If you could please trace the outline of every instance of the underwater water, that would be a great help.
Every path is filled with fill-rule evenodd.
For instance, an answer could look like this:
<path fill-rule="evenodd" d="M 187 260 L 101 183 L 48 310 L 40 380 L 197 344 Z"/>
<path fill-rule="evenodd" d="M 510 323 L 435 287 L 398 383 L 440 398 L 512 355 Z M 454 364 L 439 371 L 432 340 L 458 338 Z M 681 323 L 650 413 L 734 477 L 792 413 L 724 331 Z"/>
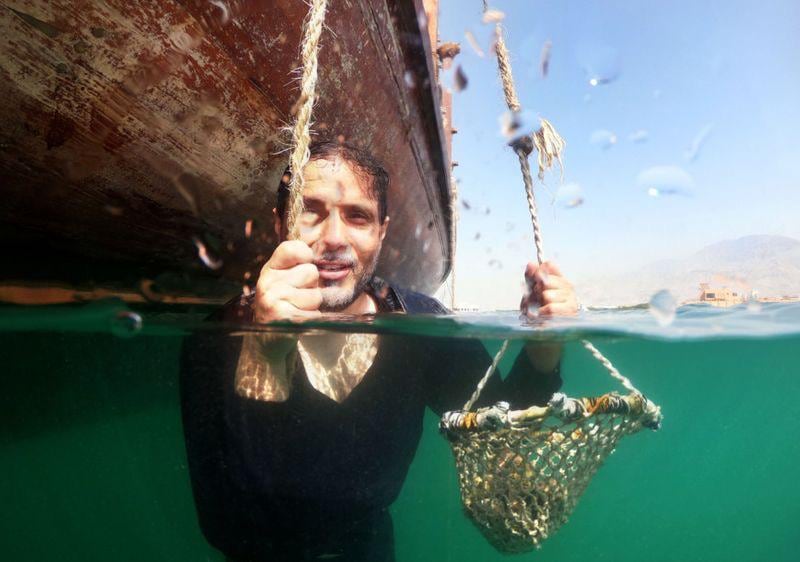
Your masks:
<path fill-rule="evenodd" d="M 520 560 L 797 560 L 800 489 L 796 476 L 800 453 L 800 303 L 724 309 L 696 306 L 679 308 L 674 322 L 661 327 L 646 309 L 587 311 L 580 318 L 522 324 L 514 313 L 437 318 L 379 317 L 369 324 L 327 323 L 290 329 L 368 330 L 398 336 L 423 335 L 434 338 L 479 338 L 493 352 L 504 337 L 513 339 L 501 373 L 527 338 L 564 341 L 563 390 L 570 395 L 590 395 L 621 389 L 579 343 L 587 337 L 664 412 L 663 428 L 657 432 L 645 431 L 626 438 L 598 472 L 569 521 L 537 551 L 513 557 Z M 120 303 L 110 302 L 74 307 L 0 308 L 0 350 L 3 390 L 0 394 L 0 551 L 4 560 L 223 560 L 223 556 L 208 546 L 199 529 L 189 482 L 178 391 L 178 363 L 182 337 L 193 330 L 211 330 L 223 337 L 241 337 L 233 328 L 199 322 L 205 311 L 139 310 L 141 322 Z M 446 441 L 439 435 L 436 416 L 427 412 L 424 435 L 401 494 L 393 506 L 397 560 L 485 561 L 509 558 L 493 550 L 462 512 L 453 459 Z"/>

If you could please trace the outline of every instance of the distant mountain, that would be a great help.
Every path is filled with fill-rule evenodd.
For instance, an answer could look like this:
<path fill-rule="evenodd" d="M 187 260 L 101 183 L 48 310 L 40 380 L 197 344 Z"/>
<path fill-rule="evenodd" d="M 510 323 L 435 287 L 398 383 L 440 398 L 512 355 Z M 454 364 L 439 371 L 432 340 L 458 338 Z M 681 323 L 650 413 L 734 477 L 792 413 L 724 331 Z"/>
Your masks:
<path fill-rule="evenodd" d="M 585 304 L 605 306 L 626 305 L 646 302 L 657 290 L 668 289 L 679 302 L 698 298 L 700 282 L 708 282 L 714 287 L 734 287 L 744 291 L 757 290 L 759 297 L 793 295 L 800 295 L 800 240 L 781 236 L 754 235 L 712 244 L 686 258 L 659 261 L 622 275 L 593 279 L 578 285 L 579 296 Z"/>

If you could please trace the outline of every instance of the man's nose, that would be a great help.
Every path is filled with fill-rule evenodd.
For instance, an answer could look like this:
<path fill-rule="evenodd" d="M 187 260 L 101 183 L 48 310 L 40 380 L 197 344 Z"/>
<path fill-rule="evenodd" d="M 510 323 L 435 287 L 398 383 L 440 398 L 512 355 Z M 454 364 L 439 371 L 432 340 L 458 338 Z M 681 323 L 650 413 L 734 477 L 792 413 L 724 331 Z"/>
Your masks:
<path fill-rule="evenodd" d="M 343 221 L 337 212 L 331 212 L 324 222 L 323 229 L 321 236 L 321 240 L 326 247 L 331 248 L 335 248 L 340 247 L 346 244 L 345 237 L 345 226 Z"/>

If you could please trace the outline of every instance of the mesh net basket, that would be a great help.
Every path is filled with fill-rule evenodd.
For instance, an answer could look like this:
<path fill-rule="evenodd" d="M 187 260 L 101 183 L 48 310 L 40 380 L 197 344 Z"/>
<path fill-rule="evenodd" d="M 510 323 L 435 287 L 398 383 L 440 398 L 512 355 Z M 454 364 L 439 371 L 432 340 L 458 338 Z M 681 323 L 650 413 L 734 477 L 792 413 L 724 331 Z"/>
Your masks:
<path fill-rule="evenodd" d="M 638 432 L 644 427 L 658 428 L 661 418 L 659 408 L 640 395 L 620 395 L 613 393 L 596 398 L 573 399 L 557 393 L 546 407 L 535 407 L 522 411 L 510 411 L 506 402 L 472 412 L 449 412 L 442 417 L 441 429 L 450 442 L 455 456 L 463 506 L 467 515 L 495 548 L 504 553 L 519 553 L 532 550 L 566 522 L 595 472 L 614 449 L 621 436 Z"/>

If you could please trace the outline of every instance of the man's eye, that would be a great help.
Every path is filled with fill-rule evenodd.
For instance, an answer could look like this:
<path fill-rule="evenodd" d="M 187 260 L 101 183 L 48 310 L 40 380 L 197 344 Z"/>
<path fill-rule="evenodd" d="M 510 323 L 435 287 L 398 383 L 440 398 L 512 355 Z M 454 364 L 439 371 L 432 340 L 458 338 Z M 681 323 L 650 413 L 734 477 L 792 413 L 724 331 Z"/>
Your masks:
<path fill-rule="evenodd" d="M 350 219 L 357 222 L 366 222 L 369 220 L 369 216 L 367 214 L 360 212 L 352 212 L 354 213 L 350 213 Z"/>

